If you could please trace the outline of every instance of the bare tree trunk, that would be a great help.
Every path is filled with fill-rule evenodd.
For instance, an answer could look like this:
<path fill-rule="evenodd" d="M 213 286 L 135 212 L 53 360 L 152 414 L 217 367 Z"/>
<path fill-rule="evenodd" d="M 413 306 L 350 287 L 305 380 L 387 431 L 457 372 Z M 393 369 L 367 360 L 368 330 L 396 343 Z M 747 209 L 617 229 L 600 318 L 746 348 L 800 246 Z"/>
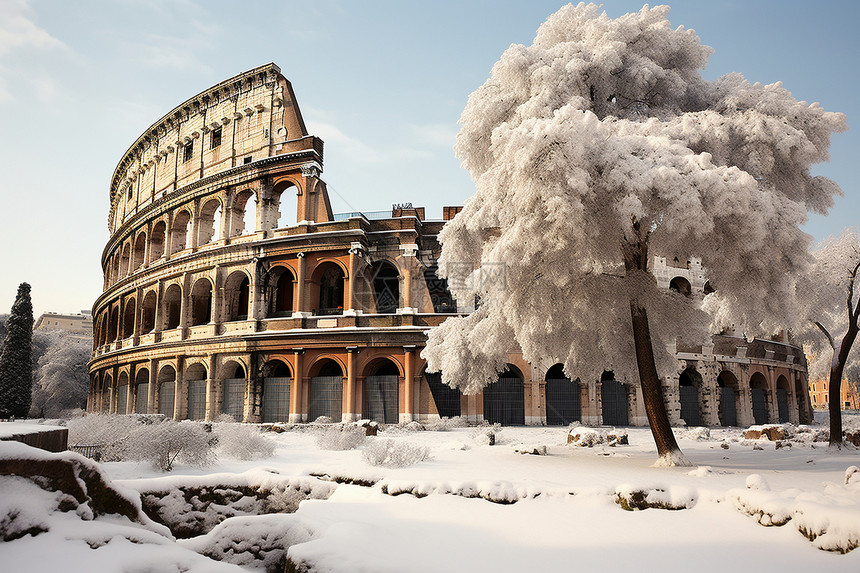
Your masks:
<path fill-rule="evenodd" d="M 646 412 L 659 457 L 658 465 L 692 465 L 681 452 L 671 427 L 666 409 L 663 391 L 657 371 L 646 309 L 638 301 L 631 297 L 630 303 L 636 358 Z M 634 221 L 633 229 L 638 238 L 632 241 L 624 241 L 621 248 L 627 275 L 641 272 L 650 273 L 647 267 L 648 257 L 647 232 L 643 233 L 638 222 Z"/>
<path fill-rule="evenodd" d="M 834 355 L 831 366 L 828 394 L 830 426 L 829 448 L 841 449 L 843 445 L 842 433 L 843 429 L 841 411 L 841 387 L 844 368 L 849 353 L 858 333 L 858 328 L 852 322 L 845 336 L 834 350 Z"/>

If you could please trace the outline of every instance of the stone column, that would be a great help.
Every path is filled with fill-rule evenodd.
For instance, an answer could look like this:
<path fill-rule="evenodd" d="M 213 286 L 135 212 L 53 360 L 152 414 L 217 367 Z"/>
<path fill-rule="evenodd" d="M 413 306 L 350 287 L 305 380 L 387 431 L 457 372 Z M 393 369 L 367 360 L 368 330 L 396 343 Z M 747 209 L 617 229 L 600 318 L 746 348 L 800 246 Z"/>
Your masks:
<path fill-rule="evenodd" d="M 412 292 L 413 272 L 418 249 L 417 244 L 401 244 L 400 247 L 402 253 L 404 274 L 403 279 L 403 287 L 401 290 L 401 297 L 402 305 L 398 312 L 403 313 L 413 313 L 417 310 L 413 308 L 412 301 Z"/>
<path fill-rule="evenodd" d="M 148 395 L 148 400 L 147 413 L 154 414 L 158 414 L 158 408 L 157 399 L 158 395 L 157 388 L 157 361 L 154 359 L 150 359 L 148 363 L 149 378 Z"/>
<path fill-rule="evenodd" d="M 294 368 L 293 377 L 291 381 L 290 396 L 290 404 L 289 423 L 297 423 L 303 421 L 307 412 L 302 413 L 302 395 L 304 391 L 304 369 L 303 362 L 304 348 L 297 348 L 293 350 L 294 354 Z"/>
<path fill-rule="evenodd" d="M 305 253 L 300 251 L 297 255 L 297 284 L 294 290 L 294 309 L 293 317 L 301 317 L 309 315 L 306 311 L 307 301 L 305 281 L 306 267 Z"/>
<path fill-rule="evenodd" d="M 754 420 L 752 412 L 752 401 L 750 387 L 750 374 L 748 365 L 742 365 L 739 370 L 740 376 L 738 382 L 739 386 L 738 391 L 738 405 L 740 406 L 737 410 L 737 419 L 739 426 L 748 426 L 752 425 Z"/>
<path fill-rule="evenodd" d="M 355 309 L 355 289 L 359 264 L 364 254 L 364 248 L 360 242 L 352 242 L 349 251 L 349 274 L 344 304 L 345 308 L 344 315 L 354 315 L 362 312 Z"/>
<path fill-rule="evenodd" d="M 356 409 L 355 358 L 360 350 L 355 346 L 346 346 L 347 354 L 346 391 L 344 396 L 343 405 L 342 422 L 351 422 L 358 419 Z"/>
<path fill-rule="evenodd" d="M 776 383 L 773 366 L 769 365 L 767 368 L 767 384 L 768 406 L 768 423 L 774 424 L 779 423 L 779 417 L 778 402 L 776 394 Z"/>
<path fill-rule="evenodd" d="M 216 356 L 212 355 L 206 359 L 206 368 L 207 372 L 206 387 L 206 405 L 204 419 L 209 422 L 216 417 L 220 411 L 218 398 L 221 380 L 220 376 L 216 376 L 215 370 Z"/>
<path fill-rule="evenodd" d="M 178 421 L 184 419 L 187 407 L 186 400 L 183 400 L 185 397 L 183 393 L 184 381 L 184 364 L 181 359 L 177 360 L 174 394 L 174 411 L 173 418 Z"/>
<path fill-rule="evenodd" d="M 415 357 L 415 346 L 403 346 L 404 352 L 404 409 L 399 418 L 400 423 L 405 422 L 413 421 L 415 417 L 414 399 L 415 393 L 414 373 Z"/>

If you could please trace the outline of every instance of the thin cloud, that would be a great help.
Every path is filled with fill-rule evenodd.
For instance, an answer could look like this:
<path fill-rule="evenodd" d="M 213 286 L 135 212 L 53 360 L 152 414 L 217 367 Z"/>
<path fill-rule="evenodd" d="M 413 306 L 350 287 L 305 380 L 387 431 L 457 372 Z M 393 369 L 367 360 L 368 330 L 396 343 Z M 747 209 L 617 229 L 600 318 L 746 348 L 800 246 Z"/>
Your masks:
<path fill-rule="evenodd" d="M 66 48 L 63 43 L 35 23 L 30 14 L 32 11 L 27 1 L 23 0 L 14 0 L 7 2 L 0 3 L 0 56 L 4 56 L 17 49 L 25 48 L 30 49 L 45 49 Z"/>

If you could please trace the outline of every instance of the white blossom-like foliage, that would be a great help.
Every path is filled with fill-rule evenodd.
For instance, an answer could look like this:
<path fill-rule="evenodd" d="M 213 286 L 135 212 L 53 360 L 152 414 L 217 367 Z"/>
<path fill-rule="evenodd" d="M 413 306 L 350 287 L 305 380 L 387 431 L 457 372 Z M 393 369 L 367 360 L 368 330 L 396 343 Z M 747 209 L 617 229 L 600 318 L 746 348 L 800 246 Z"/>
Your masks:
<path fill-rule="evenodd" d="M 629 383 L 637 380 L 630 311 L 631 297 L 648 310 L 658 371 L 667 376 L 678 367 L 667 347 L 679 335 L 694 343 L 707 339 L 707 324 L 692 301 L 674 293 L 659 292 L 651 273 L 624 273 L 620 245 L 633 237 L 633 220 L 648 232 L 649 255 L 699 256 L 717 293 L 708 297 L 717 320 L 750 332 L 770 329 L 786 320 L 794 291 L 793 277 L 807 265 L 810 237 L 798 229 L 810 210 L 824 214 L 841 191 L 833 181 L 809 175 L 810 165 L 827 159 L 830 134 L 846 129 L 845 117 L 796 100 L 779 84 L 751 84 L 735 73 L 710 83 L 699 76 L 711 52 L 692 31 L 669 26 L 667 5 L 650 8 L 612 20 L 594 4 L 563 7 L 540 27 L 532 46 L 511 45 L 493 67 L 490 78 L 469 97 L 454 150 L 476 184 L 476 193 L 438 235 L 443 247 L 439 267 L 458 302 L 480 297 L 480 309 L 468 317 L 450 319 L 431 331 L 425 352 L 429 370 L 442 370 L 444 382 L 471 394 L 494 380 L 506 361 L 506 352 L 520 350 L 531 364 L 563 363 L 570 377 L 596 381 L 605 369 Z"/>
<path fill-rule="evenodd" d="M 831 364 L 835 357 L 834 350 L 827 338 L 814 323 L 819 322 L 829 333 L 837 346 L 843 339 L 849 327 L 848 303 L 849 289 L 852 283 L 851 273 L 860 262 L 860 232 L 856 229 L 845 229 L 839 237 L 831 237 L 824 241 L 812 253 L 815 261 L 809 271 L 798 284 L 799 291 L 797 321 L 792 333 L 804 344 L 810 359 L 808 364 L 809 380 L 829 379 Z M 860 352 L 856 340 L 849 354 L 842 376 L 860 388 Z M 860 304 L 860 281 L 853 279 L 852 308 Z"/>

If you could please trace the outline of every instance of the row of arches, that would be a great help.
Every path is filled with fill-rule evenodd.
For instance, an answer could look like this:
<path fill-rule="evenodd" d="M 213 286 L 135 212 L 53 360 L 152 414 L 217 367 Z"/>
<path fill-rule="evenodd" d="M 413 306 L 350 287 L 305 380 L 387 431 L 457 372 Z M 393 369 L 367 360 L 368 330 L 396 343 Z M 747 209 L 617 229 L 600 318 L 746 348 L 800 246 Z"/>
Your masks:
<path fill-rule="evenodd" d="M 238 237 L 264 230 L 283 228 L 295 224 L 295 212 L 283 205 L 280 199 L 299 189 L 294 182 L 282 180 L 266 192 L 251 189 L 225 190 L 214 195 L 190 202 L 140 228 L 121 244 L 107 260 L 105 266 L 105 289 L 146 265 L 166 257 L 219 240 Z"/>

